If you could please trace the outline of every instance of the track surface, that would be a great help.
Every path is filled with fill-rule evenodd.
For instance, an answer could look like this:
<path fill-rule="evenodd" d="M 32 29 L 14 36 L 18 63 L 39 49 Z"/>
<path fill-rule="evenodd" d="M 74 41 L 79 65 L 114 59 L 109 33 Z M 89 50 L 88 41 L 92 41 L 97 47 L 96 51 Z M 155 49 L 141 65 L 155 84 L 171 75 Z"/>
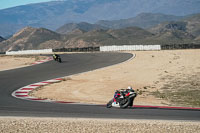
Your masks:
<path fill-rule="evenodd" d="M 133 56 L 131 54 L 119 53 L 90 53 L 86 54 L 73 54 L 61 55 L 63 62 L 62 64 L 52 61 L 38 65 L 12 70 L 0 72 L 0 116 L 23 116 L 46 117 L 71 117 L 94 118 L 112 118 L 135 119 L 155 119 L 178 120 L 200 120 L 200 111 L 196 110 L 186 110 L 164 109 L 158 109 L 138 108 L 122 109 L 114 108 L 108 109 L 104 106 L 88 105 L 60 104 L 35 102 L 18 99 L 11 96 L 11 93 L 15 90 L 19 88 L 33 83 L 55 78 L 74 74 L 84 72 L 119 63 L 127 60 Z"/>

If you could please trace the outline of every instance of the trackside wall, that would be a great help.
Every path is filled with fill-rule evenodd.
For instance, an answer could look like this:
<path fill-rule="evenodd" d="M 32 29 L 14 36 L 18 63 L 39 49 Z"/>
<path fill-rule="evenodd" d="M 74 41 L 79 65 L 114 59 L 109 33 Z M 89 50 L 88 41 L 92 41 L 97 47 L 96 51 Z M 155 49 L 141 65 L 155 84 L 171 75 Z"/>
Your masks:
<path fill-rule="evenodd" d="M 132 51 L 137 51 L 142 50 L 140 51 L 145 51 L 149 50 L 147 51 L 154 50 L 161 50 L 161 46 L 159 45 L 126 45 L 118 46 L 112 45 L 114 46 L 100 46 L 100 51 L 129 51 L 134 50 Z"/>
<path fill-rule="evenodd" d="M 51 53 L 54 51 L 51 49 L 45 49 L 41 50 L 30 50 L 16 51 L 12 51 L 6 52 L 6 55 L 22 55 L 25 54 L 23 55 L 28 54 L 46 54 Z"/>
<path fill-rule="evenodd" d="M 50 54 L 54 52 L 94 52 L 99 51 L 103 52 L 110 51 L 143 51 L 160 50 L 168 50 L 185 49 L 200 49 L 200 44 L 167 44 L 163 45 L 119 45 L 105 46 L 89 47 L 85 47 L 77 48 L 79 47 L 71 48 L 66 48 L 50 49 L 36 50 L 32 50 L 14 51 L 4 52 L 0 52 L 0 54 L 13 55 L 33 54 Z"/>

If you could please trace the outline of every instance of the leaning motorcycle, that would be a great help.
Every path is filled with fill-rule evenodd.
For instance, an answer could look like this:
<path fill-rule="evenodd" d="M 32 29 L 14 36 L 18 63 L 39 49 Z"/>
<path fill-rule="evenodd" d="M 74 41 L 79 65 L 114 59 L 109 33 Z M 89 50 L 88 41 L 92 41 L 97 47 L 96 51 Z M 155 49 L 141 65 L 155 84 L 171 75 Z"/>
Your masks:
<path fill-rule="evenodd" d="M 54 60 L 59 62 L 60 64 L 62 61 L 60 56 L 55 57 L 54 55 L 53 58 Z"/>
<path fill-rule="evenodd" d="M 123 108 L 132 107 L 133 105 L 134 98 L 138 95 L 137 94 L 133 89 L 120 89 L 122 90 L 117 90 L 114 95 L 114 98 L 110 100 L 107 104 L 107 108 L 115 107 L 119 107 L 125 109 Z"/>

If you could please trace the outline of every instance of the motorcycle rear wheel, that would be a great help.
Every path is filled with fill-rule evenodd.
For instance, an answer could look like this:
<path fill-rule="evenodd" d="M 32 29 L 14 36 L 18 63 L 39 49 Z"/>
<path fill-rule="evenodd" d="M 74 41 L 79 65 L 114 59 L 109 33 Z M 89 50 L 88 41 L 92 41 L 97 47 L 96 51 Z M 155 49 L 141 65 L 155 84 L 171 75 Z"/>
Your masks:
<path fill-rule="evenodd" d="M 131 103 L 131 98 L 127 98 L 129 99 L 123 99 L 120 103 L 120 108 L 124 109 L 128 107 Z"/>
<path fill-rule="evenodd" d="M 62 62 L 60 57 L 59 59 L 58 57 L 58 62 L 61 63 Z"/>

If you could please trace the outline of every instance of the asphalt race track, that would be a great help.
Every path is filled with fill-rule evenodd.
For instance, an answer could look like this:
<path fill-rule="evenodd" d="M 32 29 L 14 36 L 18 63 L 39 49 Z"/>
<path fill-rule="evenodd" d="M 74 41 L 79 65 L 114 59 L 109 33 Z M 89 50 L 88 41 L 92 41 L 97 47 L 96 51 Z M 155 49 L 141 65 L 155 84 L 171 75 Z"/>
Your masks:
<path fill-rule="evenodd" d="M 60 55 L 64 63 L 60 63 L 53 61 L 47 62 L 42 64 L 16 69 L 5 71 L 0 71 L 0 116 L 16 116 L 51 117 L 69 117 L 92 118 L 111 118 L 134 119 L 154 119 L 177 120 L 200 120 L 200 110 L 189 110 L 167 109 L 139 108 L 130 108 L 126 109 L 112 108 L 108 109 L 104 106 L 94 105 L 65 104 L 47 103 L 37 102 L 18 99 L 11 96 L 11 93 L 21 87 L 34 83 L 55 78 L 71 75 L 92 70 L 111 65 L 119 63 L 128 60 L 133 56 L 131 54 L 121 53 L 91 53 L 85 54 L 72 54 Z"/>

